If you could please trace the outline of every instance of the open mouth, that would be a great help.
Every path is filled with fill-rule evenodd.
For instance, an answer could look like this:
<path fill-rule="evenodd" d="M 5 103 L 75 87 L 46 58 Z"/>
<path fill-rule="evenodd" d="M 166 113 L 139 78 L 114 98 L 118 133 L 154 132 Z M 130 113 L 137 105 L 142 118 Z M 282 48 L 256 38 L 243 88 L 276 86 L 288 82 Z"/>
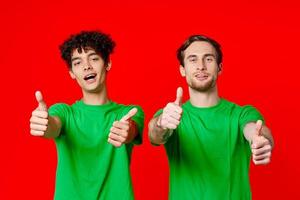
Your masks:
<path fill-rule="evenodd" d="M 85 81 L 94 80 L 97 75 L 96 73 L 92 73 L 90 74 L 89 74 L 85 76 L 84 75 L 84 79 Z"/>

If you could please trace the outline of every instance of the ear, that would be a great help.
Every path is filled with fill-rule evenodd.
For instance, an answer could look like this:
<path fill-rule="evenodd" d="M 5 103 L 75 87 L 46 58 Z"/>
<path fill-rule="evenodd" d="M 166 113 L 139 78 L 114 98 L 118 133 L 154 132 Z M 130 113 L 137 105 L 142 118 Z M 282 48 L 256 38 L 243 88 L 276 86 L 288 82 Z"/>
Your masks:
<path fill-rule="evenodd" d="M 111 68 L 112 63 L 111 60 L 107 63 L 105 70 L 106 68 L 106 71 L 109 71 Z"/>
<path fill-rule="evenodd" d="M 185 69 L 181 64 L 180 67 L 180 73 L 182 77 L 185 77 L 186 75 Z"/>
<path fill-rule="evenodd" d="M 76 78 L 73 72 L 71 71 L 73 70 L 69 70 L 69 74 L 72 79 L 76 79 Z"/>
<path fill-rule="evenodd" d="M 222 73 L 223 65 L 221 62 L 218 66 L 218 74 L 221 74 Z"/>

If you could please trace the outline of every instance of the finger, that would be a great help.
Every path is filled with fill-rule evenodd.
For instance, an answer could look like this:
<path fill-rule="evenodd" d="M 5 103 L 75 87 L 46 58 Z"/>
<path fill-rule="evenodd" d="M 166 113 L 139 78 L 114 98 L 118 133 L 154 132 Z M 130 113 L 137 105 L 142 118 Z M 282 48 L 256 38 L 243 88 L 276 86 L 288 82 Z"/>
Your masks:
<path fill-rule="evenodd" d="M 182 103 L 183 91 L 181 87 L 179 87 L 177 88 L 176 99 L 174 103 L 179 106 L 181 106 Z"/>
<path fill-rule="evenodd" d="M 109 138 L 110 138 L 116 141 L 123 143 L 125 142 L 126 138 L 125 138 L 121 135 L 111 132 L 109 134 Z"/>
<path fill-rule="evenodd" d="M 47 130 L 47 126 L 43 125 L 35 124 L 31 123 L 30 126 L 31 130 L 42 131 L 46 131 Z"/>
<path fill-rule="evenodd" d="M 173 113 L 167 113 L 169 117 L 174 118 L 172 119 L 180 120 L 181 119 L 181 115 L 175 112 L 171 112 Z"/>
<path fill-rule="evenodd" d="M 32 116 L 36 116 L 35 117 L 47 119 L 48 117 L 48 112 L 45 111 L 35 110 L 32 112 Z"/>
<path fill-rule="evenodd" d="M 265 146 L 266 145 L 270 144 L 269 140 L 268 140 L 262 136 L 258 136 L 258 138 L 254 140 L 252 144 L 251 143 L 251 148 L 254 149 L 259 149 Z"/>
<path fill-rule="evenodd" d="M 262 120 L 257 120 L 256 125 L 256 131 L 257 135 L 261 135 L 262 125 L 262 123 L 263 125 Z"/>
<path fill-rule="evenodd" d="M 182 108 L 176 104 L 174 103 L 168 103 L 166 107 L 164 108 L 164 112 L 176 112 L 180 114 L 182 114 Z"/>
<path fill-rule="evenodd" d="M 48 119 L 38 117 L 34 116 L 33 115 L 30 119 L 30 122 L 35 124 L 44 125 L 48 125 Z"/>
<path fill-rule="evenodd" d="M 167 129 L 169 129 L 173 130 L 177 128 L 177 126 L 176 125 L 171 123 L 167 123 L 166 126 Z"/>
<path fill-rule="evenodd" d="M 115 121 L 112 125 L 113 127 L 121 129 L 127 131 L 129 130 L 129 122 L 127 121 L 123 122 L 119 121 Z"/>
<path fill-rule="evenodd" d="M 257 160 L 253 160 L 253 161 L 255 165 L 264 165 L 270 163 L 270 158 L 266 158 L 262 160 L 256 161 Z"/>
<path fill-rule="evenodd" d="M 252 154 L 255 155 L 259 155 L 269 152 L 271 152 L 272 148 L 271 145 L 265 145 L 264 147 L 257 149 L 252 149 Z"/>
<path fill-rule="evenodd" d="M 125 116 L 124 115 L 120 121 L 124 121 L 123 122 L 128 120 L 136 114 L 138 110 L 136 109 L 138 108 L 132 108 Z"/>
<path fill-rule="evenodd" d="M 108 138 L 108 142 L 114 146 L 116 147 L 120 147 L 122 144 L 122 143 L 114 140 L 110 138 Z"/>
<path fill-rule="evenodd" d="M 124 130 L 114 127 L 111 127 L 110 132 L 115 134 L 126 138 L 128 134 L 128 132 Z"/>
<path fill-rule="evenodd" d="M 36 91 L 35 95 L 36 97 L 36 99 L 38 103 L 38 109 L 43 111 L 47 111 L 47 107 L 45 102 L 44 101 L 42 94 L 40 91 Z"/>
<path fill-rule="evenodd" d="M 167 118 L 168 123 L 175 125 L 177 127 L 179 125 L 180 121 L 171 117 Z"/>
<path fill-rule="evenodd" d="M 263 154 L 257 155 L 253 155 L 253 159 L 257 161 L 260 160 L 262 160 L 266 158 L 271 157 L 271 152 L 268 152 Z"/>
<path fill-rule="evenodd" d="M 44 131 L 30 130 L 31 135 L 36 136 L 44 136 Z"/>

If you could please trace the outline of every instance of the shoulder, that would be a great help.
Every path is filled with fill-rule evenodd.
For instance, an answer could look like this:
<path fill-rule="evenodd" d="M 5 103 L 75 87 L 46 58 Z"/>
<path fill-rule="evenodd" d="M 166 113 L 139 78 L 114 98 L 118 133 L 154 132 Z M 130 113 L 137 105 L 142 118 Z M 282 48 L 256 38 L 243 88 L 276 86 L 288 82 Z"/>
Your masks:
<path fill-rule="evenodd" d="M 63 111 L 67 111 L 71 109 L 71 106 L 65 103 L 55 103 L 57 104 L 52 104 L 54 105 L 50 106 L 49 110 L 50 114 L 52 112 Z"/>
<path fill-rule="evenodd" d="M 128 105 L 120 104 L 115 103 L 115 108 L 118 109 L 121 113 L 125 114 L 131 110 L 131 109 L 136 108 L 137 110 L 137 114 L 140 115 L 144 115 L 144 112 L 141 106 L 137 105 L 131 105 L 133 104 Z"/>

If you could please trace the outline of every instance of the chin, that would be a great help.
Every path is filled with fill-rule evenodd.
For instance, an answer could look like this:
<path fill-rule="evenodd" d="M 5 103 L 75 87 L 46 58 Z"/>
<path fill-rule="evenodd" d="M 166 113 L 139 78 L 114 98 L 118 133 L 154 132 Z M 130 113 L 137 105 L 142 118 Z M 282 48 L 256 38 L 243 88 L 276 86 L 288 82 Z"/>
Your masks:
<path fill-rule="evenodd" d="M 200 83 L 193 82 L 189 85 L 191 88 L 200 92 L 204 92 L 208 91 L 214 87 L 215 83 L 211 80 L 209 82 L 198 84 Z"/>

